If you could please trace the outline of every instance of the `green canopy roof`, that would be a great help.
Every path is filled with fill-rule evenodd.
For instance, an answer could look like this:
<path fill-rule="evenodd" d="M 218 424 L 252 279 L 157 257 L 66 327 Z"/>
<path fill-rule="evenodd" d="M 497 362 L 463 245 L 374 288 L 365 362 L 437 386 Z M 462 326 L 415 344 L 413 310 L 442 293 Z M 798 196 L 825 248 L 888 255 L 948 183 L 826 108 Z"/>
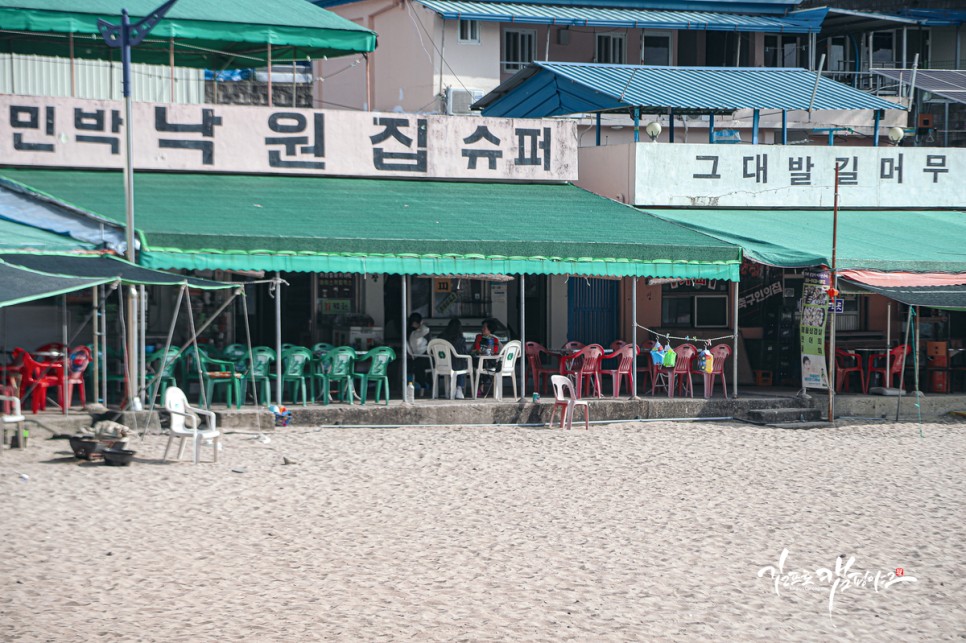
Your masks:
<path fill-rule="evenodd" d="M 114 281 L 109 278 L 82 278 L 48 274 L 34 271 L 4 263 L 0 260 L 0 308 L 81 290 Z"/>
<path fill-rule="evenodd" d="M 566 184 L 512 184 L 274 176 L 138 173 L 135 178 L 135 222 L 142 239 L 141 263 L 157 268 L 263 270 L 411 274 L 558 274 L 691 278 L 738 280 L 739 248 Z M 79 208 L 119 221 L 125 220 L 122 175 L 115 172 L 7 169 L 1 172 L 10 179 Z"/>
<path fill-rule="evenodd" d="M 958 211 L 842 211 L 838 212 L 836 267 L 840 269 L 862 269 L 884 271 L 936 272 L 966 272 L 966 213 Z M 740 246 L 747 258 L 765 264 L 781 267 L 831 266 L 833 215 L 831 210 L 649 210 L 652 214 Z"/>
<path fill-rule="evenodd" d="M 168 64 L 170 38 L 175 40 L 176 64 L 180 66 L 209 67 L 229 65 L 244 67 L 266 62 L 268 44 L 272 44 L 274 60 L 316 58 L 374 51 L 377 34 L 304 0 L 179 0 L 151 32 L 145 42 L 132 49 L 133 62 Z M 119 25 L 122 8 L 126 8 L 135 22 L 163 4 L 160 0 L 0 0 L 0 50 L 13 53 L 69 56 L 68 34 L 74 35 L 74 56 L 82 58 L 106 59 L 119 56 L 115 49 L 111 55 L 97 30 L 97 19 L 102 18 Z"/>
<path fill-rule="evenodd" d="M 77 240 L 65 235 L 58 234 L 6 219 L 0 218 L 0 251 L 4 253 L 27 252 L 64 252 L 93 250 L 95 245 Z"/>

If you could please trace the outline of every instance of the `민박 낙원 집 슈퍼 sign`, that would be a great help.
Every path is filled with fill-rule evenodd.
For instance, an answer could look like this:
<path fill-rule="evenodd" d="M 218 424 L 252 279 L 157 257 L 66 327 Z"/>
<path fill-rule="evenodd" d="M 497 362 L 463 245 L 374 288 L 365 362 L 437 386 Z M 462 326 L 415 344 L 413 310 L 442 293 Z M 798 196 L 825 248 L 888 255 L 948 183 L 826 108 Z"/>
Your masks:
<path fill-rule="evenodd" d="M 348 176 L 544 181 L 577 180 L 577 127 L 572 121 L 512 119 L 241 106 L 134 103 L 134 166 L 136 170 Z M 123 102 L 49 97 L 0 95 L 0 159 L 6 165 L 122 169 L 124 164 Z"/>

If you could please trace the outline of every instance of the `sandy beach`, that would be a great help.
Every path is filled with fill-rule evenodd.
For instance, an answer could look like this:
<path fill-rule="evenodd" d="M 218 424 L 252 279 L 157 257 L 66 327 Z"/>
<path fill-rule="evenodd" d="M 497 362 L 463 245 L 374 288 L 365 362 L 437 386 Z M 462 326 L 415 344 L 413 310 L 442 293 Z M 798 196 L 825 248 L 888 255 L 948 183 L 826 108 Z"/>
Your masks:
<path fill-rule="evenodd" d="M 554 641 L 561 640 L 961 640 L 966 634 L 966 422 L 923 424 L 851 424 L 811 431 L 776 430 L 734 423 L 644 423 L 594 426 L 590 431 L 510 428 L 343 429 L 295 427 L 273 431 L 267 444 L 246 433 L 227 434 L 219 463 L 203 462 L 159 463 L 166 438 L 154 434 L 137 445 L 138 459 L 129 469 L 75 461 L 66 440 L 33 440 L 27 450 L 0 453 L 0 639 L 32 641 L 117 640 L 177 641 L 368 640 Z"/>

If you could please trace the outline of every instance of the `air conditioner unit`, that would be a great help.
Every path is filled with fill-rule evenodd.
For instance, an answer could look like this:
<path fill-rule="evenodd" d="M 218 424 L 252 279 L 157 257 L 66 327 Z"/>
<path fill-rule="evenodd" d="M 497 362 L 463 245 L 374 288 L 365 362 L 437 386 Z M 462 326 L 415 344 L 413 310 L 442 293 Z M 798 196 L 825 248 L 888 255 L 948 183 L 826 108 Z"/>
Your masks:
<path fill-rule="evenodd" d="M 482 98 L 485 93 L 483 90 L 473 89 L 466 89 L 449 87 L 446 91 L 446 113 L 450 115 L 469 114 L 472 112 L 471 105 Z"/>

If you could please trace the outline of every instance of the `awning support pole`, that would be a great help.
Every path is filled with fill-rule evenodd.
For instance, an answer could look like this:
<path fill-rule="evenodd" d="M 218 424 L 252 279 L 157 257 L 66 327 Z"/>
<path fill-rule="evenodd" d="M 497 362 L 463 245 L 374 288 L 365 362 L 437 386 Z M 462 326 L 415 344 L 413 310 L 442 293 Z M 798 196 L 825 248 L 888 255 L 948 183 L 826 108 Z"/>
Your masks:
<path fill-rule="evenodd" d="M 913 314 L 913 306 L 909 306 L 909 311 L 905 336 L 904 345 L 908 345 L 909 341 L 910 331 L 912 326 Z M 899 421 L 900 409 L 902 395 L 897 395 L 896 421 Z M 900 382 L 899 386 L 900 390 L 904 390 L 904 374 L 905 370 L 904 368 L 900 375 Z M 918 402 L 918 380 L 916 384 L 917 404 Z M 918 377 L 918 363 L 914 365 L 914 367 Z"/>
<path fill-rule="evenodd" d="M 596 115 L 596 146 L 601 146 L 601 114 L 599 111 Z"/>
<path fill-rule="evenodd" d="M 737 281 L 733 283 L 733 331 L 734 335 L 733 339 L 732 362 L 732 373 L 733 381 L 732 380 L 733 398 L 738 399 L 738 375 L 739 317 L 739 290 L 740 282 Z"/>
<path fill-rule="evenodd" d="M 760 110 L 756 108 L 753 111 L 752 143 L 752 144 L 757 145 L 759 142 L 759 132 L 760 114 Z"/>
<path fill-rule="evenodd" d="M 99 326 L 101 333 L 100 356 L 96 358 L 101 360 L 101 382 L 103 394 L 103 404 L 108 407 L 108 369 L 107 352 L 108 348 L 107 335 L 106 306 L 106 299 L 109 294 L 105 290 L 103 285 L 98 287 L 100 291 L 100 301 L 99 314 L 101 321 Z"/>
<path fill-rule="evenodd" d="M 520 340 L 522 353 L 518 359 L 520 366 L 521 380 L 520 393 L 520 400 L 526 400 L 526 378 L 527 366 L 526 349 L 525 326 L 525 275 L 521 272 L 519 284 L 520 292 L 519 298 L 520 306 Z M 535 380 L 534 385 L 534 390 L 537 391 L 537 384 Z"/>
<path fill-rule="evenodd" d="M 92 365 L 93 370 L 92 375 L 92 398 L 95 404 L 100 402 L 100 339 L 99 335 L 100 331 L 99 286 L 92 287 L 92 298 L 94 315 L 92 321 L 92 344 L 93 348 Z"/>
<path fill-rule="evenodd" d="M 639 142 L 640 107 L 635 107 L 633 112 L 634 130 L 634 141 L 635 143 Z"/>
<path fill-rule="evenodd" d="M 280 407 L 282 404 L 282 340 L 281 317 L 281 281 L 280 272 L 276 270 L 275 277 L 275 311 L 276 333 L 276 358 L 275 362 L 276 378 L 276 402 Z"/>
<path fill-rule="evenodd" d="M 873 136 L 873 140 L 872 145 L 878 148 L 879 144 L 880 120 L 882 116 L 883 110 L 874 110 L 874 119 Z"/>
<path fill-rule="evenodd" d="M 72 32 L 69 36 L 69 46 L 70 68 L 70 97 L 76 97 L 76 67 L 74 45 L 74 36 Z"/>
<path fill-rule="evenodd" d="M 62 343 L 64 347 L 64 351 L 62 359 L 62 397 L 63 401 L 62 410 L 63 415 L 67 415 L 70 404 L 70 400 L 68 397 L 68 382 L 70 362 L 70 348 L 68 344 L 68 324 L 67 297 L 66 294 L 61 297 L 62 337 Z"/>
<path fill-rule="evenodd" d="M 830 330 L 829 351 L 830 355 L 826 359 L 829 366 L 828 371 L 828 391 L 829 395 L 828 418 L 829 423 L 834 424 L 835 371 L 836 331 L 836 325 L 835 302 L 833 297 L 831 301 L 832 307 L 829 323 Z M 840 168 L 836 164 L 834 179 L 833 220 L 831 265 L 830 278 L 833 291 L 838 295 L 836 266 L 837 244 L 837 225 L 839 190 L 839 174 Z"/>
<path fill-rule="evenodd" d="M 781 113 L 782 115 L 781 120 L 782 130 L 781 137 L 782 145 L 788 145 L 787 111 L 783 109 Z"/>
<path fill-rule="evenodd" d="M 638 278 L 635 274 L 632 278 L 631 308 L 632 326 L 632 342 L 634 346 L 633 360 L 631 376 L 631 395 L 632 399 L 637 399 L 638 375 L 638 351 L 637 298 Z"/>
<path fill-rule="evenodd" d="M 151 391 L 149 391 L 149 403 L 147 407 L 150 411 L 154 411 L 157 395 L 160 389 L 161 378 L 168 360 L 167 354 L 170 348 L 180 312 L 180 308 L 188 285 L 184 284 L 180 288 L 163 350 L 161 360 L 156 374 L 151 383 Z M 165 402 L 161 400 L 162 405 Z M 149 431 L 146 429 L 145 434 Z"/>
<path fill-rule="evenodd" d="M 401 275 L 401 349 L 400 353 L 402 361 L 402 378 L 401 395 L 403 403 L 411 403 L 407 398 L 408 392 L 408 362 L 409 358 L 408 347 L 408 340 L 407 297 L 408 275 Z"/>
<path fill-rule="evenodd" d="M 147 312 L 146 289 L 144 285 L 139 285 L 140 308 L 139 315 L 140 348 L 139 355 L 139 390 L 143 409 L 144 396 L 146 389 L 146 328 Z"/>
<path fill-rule="evenodd" d="M 712 144 L 715 142 L 715 135 L 714 137 L 715 128 L 714 113 L 709 114 L 709 143 Z"/>
<path fill-rule="evenodd" d="M 675 131 L 674 116 L 674 112 L 673 108 L 669 108 L 669 142 L 674 144 L 675 140 Z"/>

